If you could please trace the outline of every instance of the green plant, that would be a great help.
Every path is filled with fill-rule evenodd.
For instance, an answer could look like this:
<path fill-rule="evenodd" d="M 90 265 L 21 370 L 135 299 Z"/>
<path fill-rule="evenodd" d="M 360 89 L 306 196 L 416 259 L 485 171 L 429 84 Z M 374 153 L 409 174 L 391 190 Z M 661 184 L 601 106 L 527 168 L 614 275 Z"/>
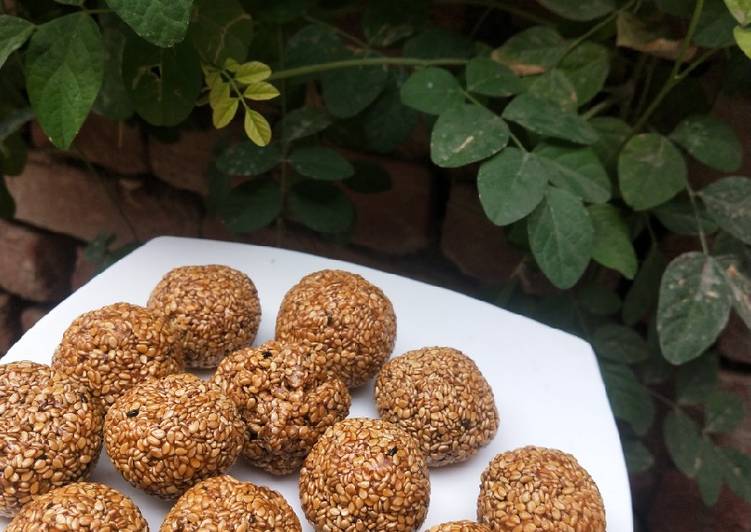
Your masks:
<path fill-rule="evenodd" d="M 718 357 L 712 348 L 732 311 L 751 327 L 751 179 L 733 175 L 699 188 L 689 178 L 687 159 L 725 174 L 737 172 L 743 156 L 740 140 L 726 123 L 713 116 L 699 81 L 710 65 L 725 65 L 724 91 L 749 89 L 749 63 L 734 43 L 749 55 L 751 4 L 744 0 L 609 0 L 545 0 L 523 9 L 502 0 L 369 1 L 339 0 L 107 0 L 89 8 L 82 0 L 19 2 L 14 15 L 0 15 L 0 141 L 3 175 L 15 175 L 23 168 L 24 142 L 20 127 L 34 116 L 57 147 L 67 150 L 90 110 L 116 120 L 139 120 L 158 127 L 175 127 L 201 114 L 200 104 L 209 103 L 215 128 L 225 127 L 242 108 L 248 141 L 237 142 L 230 132 L 212 170 L 208 208 L 236 232 L 247 232 L 288 219 L 337 238 L 348 231 L 356 214 L 341 185 L 363 192 L 388 189 L 389 177 L 373 163 L 352 163 L 334 146 L 389 154 L 408 139 L 420 120 L 430 127 L 430 160 L 446 170 L 475 164 L 480 200 L 490 221 L 508 228 L 509 239 L 529 254 L 493 301 L 579 334 L 594 343 L 615 414 L 620 420 L 629 467 L 635 472 L 649 468 L 654 459 L 641 440 L 654 424 L 657 400 L 668 407 L 662 428 L 665 445 L 678 469 L 697 481 L 706 504 L 714 504 L 723 484 L 751 501 L 751 457 L 717 444 L 717 436 L 738 426 L 744 414 L 739 397 L 718 389 Z M 517 289 L 523 270 L 534 262 L 559 291 L 551 297 L 530 299 Z M 473 27 L 458 34 L 431 23 L 431 11 L 469 5 Z M 666 258 L 664 240 L 674 234 L 696 236 L 697 250 Z M 0 186 L 0 213 L 12 216 L 12 198 Z M 483 31 L 493 18 L 503 21 L 503 33 Z M 98 239 L 95 253 L 107 257 L 107 238 Z M 243 184 L 231 187 L 229 176 L 249 176 Z M 618 275 L 616 284 L 601 281 L 605 275 Z M 279 96 L 277 106 L 262 102 Z"/>

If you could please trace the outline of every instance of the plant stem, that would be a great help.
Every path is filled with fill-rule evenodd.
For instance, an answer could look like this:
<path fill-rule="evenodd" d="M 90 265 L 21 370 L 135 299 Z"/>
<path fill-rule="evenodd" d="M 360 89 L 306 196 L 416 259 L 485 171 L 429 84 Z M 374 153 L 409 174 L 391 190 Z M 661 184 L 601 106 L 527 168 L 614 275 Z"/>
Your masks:
<path fill-rule="evenodd" d="M 618 100 L 617 98 L 609 98 L 599 103 L 594 105 L 590 108 L 584 113 L 581 115 L 584 119 L 588 120 L 593 117 L 616 104 Z"/>
<path fill-rule="evenodd" d="M 100 14 L 111 13 L 113 9 L 101 8 L 96 8 L 92 9 L 86 8 L 81 9 L 86 13 L 91 15 L 96 14 Z"/>
<path fill-rule="evenodd" d="M 602 29 L 607 26 L 621 14 L 619 13 L 629 10 L 635 4 L 635 0 L 632 0 L 618 10 L 614 11 L 598 23 L 593 26 L 586 32 L 572 41 L 558 60 L 557 64 L 560 64 L 563 59 L 572 51 L 585 41 Z"/>
<path fill-rule="evenodd" d="M 550 24 L 550 20 L 541 16 L 531 13 L 525 8 L 514 6 L 500 0 L 436 0 L 440 4 L 458 4 L 480 6 L 506 12 L 533 23 L 540 24 Z"/>
<path fill-rule="evenodd" d="M 527 151 L 525 147 L 518 137 L 511 131 L 509 129 L 509 135 L 513 143 L 521 150 L 525 152 Z"/>
<path fill-rule="evenodd" d="M 305 15 L 303 19 L 309 22 L 323 26 L 331 30 L 341 36 L 351 41 L 363 49 L 370 50 L 369 44 L 354 35 L 349 33 L 334 25 L 309 15 Z"/>
<path fill-rule="evenodd" d="M 654 73 L 657 63 L 657 57 L 651 57 L 646 68 L 646 75 L 639 99 L 634 109 L 633 116 L 640 116 L 645 106 L 653 78 Z"/>
<path fill-rule="evenodd" d="M 450 58 L 430 60 L 415 58 L 393 57 L 372 57 L 370 58 L 350 59 L 310 65 L 276 71 L 270 76 L 269 80 L 275 80 L 286 79 L 338 69 L 362 66 L 381 66 L 390 65 L 413 66 L 459 66 L 467 64 L 469 60 L 457 58 Z"/>
<path fill-rule="evenodd" d="M 636 134 L 644 127 L 651 116 L 674 87 L 709 56 L 706 53 L 686 68 L 683 72 L 679 73 L 681 67 L 700 19 L 704 4 L 704 0 L 697 0 L 694 9 L 689 25 L 687 33 L 681 44 L 677 57 L 669 75 L 658 94 L 645 111 L 636 122 L 633 129 L 633 133 Z"/>
<path fill-rule="evenodd" d="M 709 255 L 709 249 L 707 243 L 706 236 L 702 226 L 701 220 L 698 207 L 696 200 L 696 193 L 692 187 L 688 179 L 686 179 L 686 185 L 694 216 L 697 226 L 698 234 L 702 250 L 705 255 Z"/>

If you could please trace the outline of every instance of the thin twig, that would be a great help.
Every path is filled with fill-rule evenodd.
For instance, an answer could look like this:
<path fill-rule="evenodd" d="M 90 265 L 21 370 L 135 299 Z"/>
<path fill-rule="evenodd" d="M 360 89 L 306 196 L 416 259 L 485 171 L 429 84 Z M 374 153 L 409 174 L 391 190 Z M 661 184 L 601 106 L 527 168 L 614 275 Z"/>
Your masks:
<path fill-rule="evenodd" d="M 449 58 L 429 60 L 416 58 L 394 57 L 369 57 L 371 58 L 350 59 L 317 64 L 275 71 L 270 77 L 269 80 L 274 80 L 285 79 L 339 69 L 363 66 L 385 66 L 390 65 L 413 66 L 462 66 L 468 63 L 468 59 L 453 58 Z"/>

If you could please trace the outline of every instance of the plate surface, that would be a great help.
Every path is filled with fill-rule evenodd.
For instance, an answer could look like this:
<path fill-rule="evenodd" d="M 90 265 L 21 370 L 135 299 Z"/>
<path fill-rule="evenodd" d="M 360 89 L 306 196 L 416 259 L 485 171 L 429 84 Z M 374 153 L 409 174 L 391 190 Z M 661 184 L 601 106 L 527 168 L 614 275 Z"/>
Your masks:
<path fill-rule="evenodd" d="M 18 341 L 0 363 L 22 360 L 48 363 L 65 329 L 78 314 L 121 300 L 144 305 L 152 288 L 166 272 L 175 267 L 192 264 L 224 264 L 248 273 L 258 288 L 263 314 L 256 345 L 273 337 L 276 313 L 284 293 L 304 275 L 324 268 L 337 268 L 359 273 L 382 289 L 394 304 L 398 325 L 398 334 L 394 356 L 416 348 L 437 345 L 454 346 L 473 358 L 492 386 L 501 418 L 500 430 L 492 442 L 466 463 L 431 470 L 431 504 L 423 529 L 446 521 L 475 518 L 480 474 L 495 454 L 529 444 L 558 448 L 574 455 L 595 479 L 605 501 L 608 532 L 629 532 L 633 530 L 629 484 L 619 438 L 593 351 L 588 344 L 571 335 L 454 292 L 349 263 L 279 249 L 203 240 L 163 237 L 147 243 L 99 275 L 52 310 Z M 114 469 L 104 450 L 91 480 L 109 484 L 134 499 L 148 520 L 152 531 L 157 531 L 170 505 L 129 486 Z M 311 530 L 299 506 L 296 475 L 276 478 L 239 461 L 228 472 L 237 478 L 272 487 L 282 493 L 297 513 L 306 531 Z M 377 417 L 372 394 L 372 382 L 354 392 L 351 417 Z M 0 530 L 8 523 L 0 519 Z"/>

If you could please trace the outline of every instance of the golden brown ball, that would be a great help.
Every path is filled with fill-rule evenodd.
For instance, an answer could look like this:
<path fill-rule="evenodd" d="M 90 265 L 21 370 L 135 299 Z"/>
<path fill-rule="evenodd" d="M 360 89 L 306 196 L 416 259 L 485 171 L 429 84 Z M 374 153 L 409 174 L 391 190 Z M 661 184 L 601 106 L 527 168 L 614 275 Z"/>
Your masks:
<path fill-rule="evenodd" d="M 430 347 L 409 352 L 390 361 L 383 367 L 377 378 L 375 388 L 375 399 L 380 416 L 386 420 L 399 425 L 416 438 L 430 466 L 442 466 L 467 460 L 493 439 L 498 427 L 499 419 L 492 390 L 474 362 L 458 350 L 445 347 Z"/>
<path fill-rule="evenodd" d="M 229 353 L 252 343 L 257 333 L 261 317 L 261 306 L 255 285 L 247 275 L 230 267 L 220 265 L 186 266 L 173 269 L 164 276 L 151 293 L 147 307 L 163 313 L 182 336 L 182 342 L 187 366 L 194 368 L 213 368 Z"/>
<path fill-rule="evenodd" d="M 127 303 L 117 303 L 80 315 L 66 330 L 52 360 L 53 368 L 86 385 L 108 406 L 128 389 L 150 377 L 160 377 L 182 371 L 184 366 L 182 351 L 174 330 L 163 318 L 143 307 Z"/>
<path fill-rule="evenodd" d="M 529 446 L 499 454 L 492 460 L 481 476 L 480 494 L 478 500 L 478 521 L 487 524 L 494 530 L 548 530 L 558 532 L 604 532 L 606 528 L 604 505 L 598 489 L 592 478 L 573 456 L 554 449 Z"/>
<path fill-rule="evenodd" d="M 430 528 L 427 532 L 494 532 L 486 525 L 464 520 L 465 521 L 457 521 L 441 524 Z"/>
<path fill-rule="evenodd" d="M 14 362 L 0 366 L 0 515 L 10 517 L 32 499 L 63 485 L 86 478 L 98 459 L 101 448 L 104 411 L 100 402 L 94 398 L 90 390 L 47 366 L 30 362 Z"/>
<path fill-rule="evenodd" d="M 427 464 L 414 439 L 402 429 L 386 421 L 353 417 L 340 422 L 327 430 L 309 454 L 300 473 L 299 486 L 301 504 L 307 518 L 316 529 L 330 532 L 360 530 L 387 530 L 393 532 L 404 532 L 417 530 L 426 517 L 430 495 L 430 484 Z"/>
<path fill-rule="evenodd" d="M 322 350 L 314 346 L 306 346 L 275 341 L 270 341 L 256 348 L 248 348 L 237 351 L 222 361 L 212 379 L 237 406 L 245 423 L 245 443 L 242 455 L 254 465 L 274 474 L 287 474 L 299 469 L 311 448 L 328 427 L 348 416 L 351 399 L 347 387 L 339 379 L 330 379 L 325 369 L 326 357 Z"/>
<path fill-rule="evenodd" d="M 227 475 L 207 479 L 192 487 L 178 500 L 161 525 L 160 532 L 301 532 L 301 523 L 283 496 L 273 490 L 247 482 L 241 482 Z"/>
<path fill-rule="evenodd" d="M 306 276 L 287 292 L 281 305 L 276 324 L 276 338 L 283 341 L 317 343 L 325 346 L 327 354 L 327 369 L 337 376 L 351 388 L 362 385 L 374 376 L 392 352 L 396 336 L 396 317 L 391 303 L 381 290 L 359 275 L 339 270 L 324 270 Z"/>
<path fill-rule="evenodd" d="M 168 499 L 177 497 L 199 481 L 222 473 L 232 465 L 241 451 L 244 439 L 244 426 L 234 403 L 214 386 L 190 374 L 182 373 L 159 379 L 152 379 L 132 388 L 113 404 L 106 414 L 104 434 L 106 450 L 114 466 L 129 483 L 151 494 Z"/>
<path fill-rule="evenodd" d="M 9 525 L 5 532 L 51 532 L 74 531 L 109 532 L 148 532 L 148 525 L 138 508 L 131 499 L 110 487 L 97 483 L 79 482 L 59 488 L 36 498 L 22 509 Z"/>

